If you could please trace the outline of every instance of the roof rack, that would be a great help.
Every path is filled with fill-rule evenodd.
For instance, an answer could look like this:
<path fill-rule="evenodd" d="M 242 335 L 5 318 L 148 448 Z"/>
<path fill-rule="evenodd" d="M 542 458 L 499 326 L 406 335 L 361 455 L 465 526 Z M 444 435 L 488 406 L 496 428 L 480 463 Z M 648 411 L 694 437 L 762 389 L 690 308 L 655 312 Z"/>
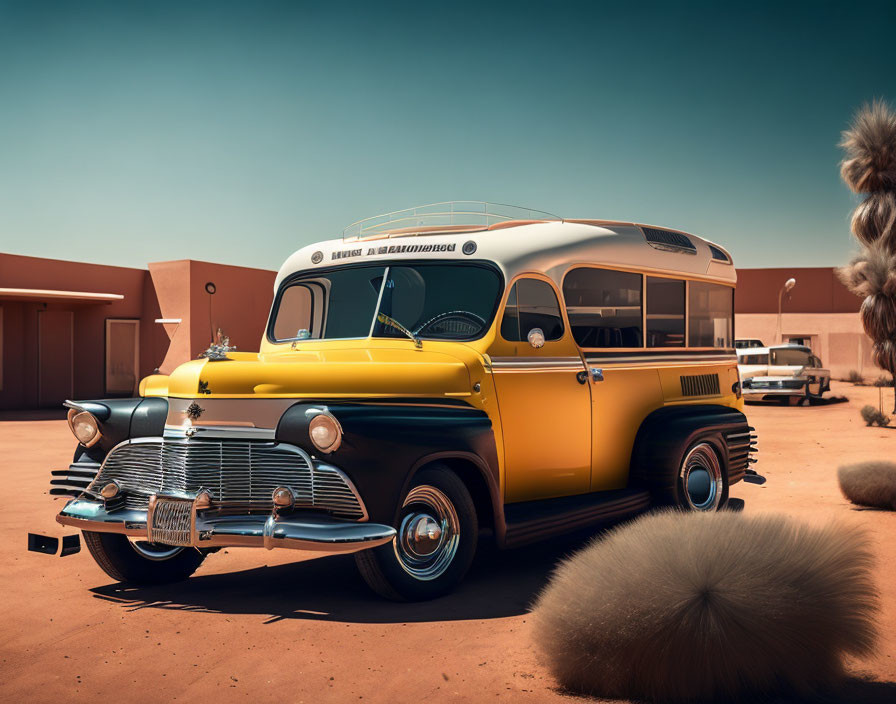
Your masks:
<path fill-rule="evenodd" d="M 343 241 L 353 241 L 445 233 L 472 232 L 486 230 L 500 224 L 515 221 L 533 222 L 560 221 L 561 217 L 545 212 L 517 206 L 477 201 L 451 201 L 425 205 L 384 214 L 364 219 L 351 224 L 343 230 Z"/>

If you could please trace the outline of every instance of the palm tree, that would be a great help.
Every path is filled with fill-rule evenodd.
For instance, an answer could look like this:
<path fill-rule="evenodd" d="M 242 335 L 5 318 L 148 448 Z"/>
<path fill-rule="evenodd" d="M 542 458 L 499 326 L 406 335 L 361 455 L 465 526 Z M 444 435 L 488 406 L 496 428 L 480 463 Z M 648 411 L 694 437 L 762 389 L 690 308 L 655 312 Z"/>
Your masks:
<path fill-rule="evenodd" d="M 844 132 L 840 146 L 844 149 L 845 157 L 841 164 L 841 176 L 851 190 L 865 197 L 852 214 L 851 229 L 861 246 L 861 252 L 845 267 L 839 270 L 839 275 L 848 288 L 863 299 L 860 316 L 865 330 L 873 342 L 873 355 L 875 363 L 896 378 L 896 112 L 883 100 L 875 100 L 858 111 L 849 129 Z"/>

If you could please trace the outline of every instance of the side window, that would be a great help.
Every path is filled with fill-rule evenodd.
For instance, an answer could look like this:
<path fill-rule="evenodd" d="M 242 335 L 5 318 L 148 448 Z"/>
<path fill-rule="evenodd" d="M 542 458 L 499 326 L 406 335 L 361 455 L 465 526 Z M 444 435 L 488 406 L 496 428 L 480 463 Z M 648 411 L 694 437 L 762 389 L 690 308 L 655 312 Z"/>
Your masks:
<path fill-rule="evenodd" d="M 681 280 L 647 276 L 647 331 L 646 338 L 648 347 L 681 347 L 685 345 L 685 282 Z"/>
<path fill-rule="evenodd" d="M 283 340 L 300 339 L 303 335 L 311 337 L 313 300 L 311 288 L 304 284 L 295 284 L 286 289 L 282 294 L 273 331 L 275 340 Z"/>
<path fill-rule="evenodd" d="M 642 347 L 642 274 L 593 268 L 580 268 L 569 271 L 563 282 L 563 293 L 572 332 L 577 345 L 586 348 L 633 348 Z"/>
<path fill-rule="evenodd" d="M 539 328 L 544 332 L 545 340 L 556 340 L 563 336 L 563 324 L 558 300 L 552 287 L 546 282 L 534 279 L 520 279 L 513 286 L 509 294 L 501 327 L 501 336 L 507 341 L 526 341 L 532 328 Z"/>
<path fill-rule="evenodd" d="M 705 347 L 730 348 L 734 346 L 733 333 L 733 300 L 734 290 L 729 286 L 703 282 L 692 281 L 689 285 L 688 304 L 689 308 L 688 343 L 689 347 Z"/>

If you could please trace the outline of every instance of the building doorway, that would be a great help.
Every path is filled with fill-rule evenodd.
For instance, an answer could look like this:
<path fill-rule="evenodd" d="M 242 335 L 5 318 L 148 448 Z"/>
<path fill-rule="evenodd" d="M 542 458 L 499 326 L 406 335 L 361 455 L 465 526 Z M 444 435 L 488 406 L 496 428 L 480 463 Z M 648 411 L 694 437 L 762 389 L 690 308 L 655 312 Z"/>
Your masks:
<path fill-rule="evenodd" d="M 40 310 L 38 314 L 38 403 L 40 407 L 61 407 L 63 401 L 73 396 L 73 336 L 74 324 L 72 311 L 56 310 Z"/>
<path fill-rule="evenodd" d="M 139 319 L 107 319 L 105 335 L 105 393 L 111 396 L 130 396 L 135 394 L 139 377 Z"/>

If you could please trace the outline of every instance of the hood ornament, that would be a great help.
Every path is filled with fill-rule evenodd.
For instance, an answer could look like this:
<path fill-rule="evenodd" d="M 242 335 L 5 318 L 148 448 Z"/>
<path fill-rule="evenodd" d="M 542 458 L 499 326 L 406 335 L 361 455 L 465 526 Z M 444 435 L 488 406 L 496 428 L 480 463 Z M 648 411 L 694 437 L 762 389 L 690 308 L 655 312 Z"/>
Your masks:
<path fill-rule="evenodd" d="M 185 415 L 192 420 L 196 420 L 200 418 L 205 409 L 201 407 L 194 401 L 183 411 L 184 415 Z"/>
<path fill-rule="evenodd" d="M 236 346 L 231 346 L 229 337 L 223 335 L 222 331 L 219 327 L 215 339 L 205 351 L 198 355 L 198 358 L 205 358 L 211 361 L 223 361 L 231 359 L 226 355 L 232 351 L 236 351 Z"/>

